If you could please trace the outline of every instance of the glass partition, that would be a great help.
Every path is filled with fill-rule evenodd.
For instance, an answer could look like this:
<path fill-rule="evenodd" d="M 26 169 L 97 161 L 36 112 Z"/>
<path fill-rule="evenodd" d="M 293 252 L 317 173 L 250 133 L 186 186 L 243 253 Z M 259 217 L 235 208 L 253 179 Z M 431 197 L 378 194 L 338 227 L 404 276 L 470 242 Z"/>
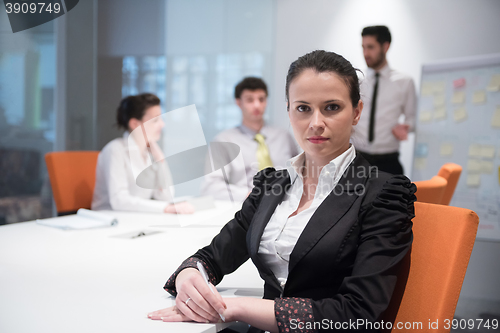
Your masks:
<path fill-rule="evenodd" d="M 4 11 L 0 21 L 0 181 L 0 224 L 19 222 L 52 215 L 52 196 L 44 159 L 45 153 L 53 150 L 55 138 L 55 123 L 54 92 L 56 81 L 56 66 L 54 28 L 54 22 L 13 34 Z"/>

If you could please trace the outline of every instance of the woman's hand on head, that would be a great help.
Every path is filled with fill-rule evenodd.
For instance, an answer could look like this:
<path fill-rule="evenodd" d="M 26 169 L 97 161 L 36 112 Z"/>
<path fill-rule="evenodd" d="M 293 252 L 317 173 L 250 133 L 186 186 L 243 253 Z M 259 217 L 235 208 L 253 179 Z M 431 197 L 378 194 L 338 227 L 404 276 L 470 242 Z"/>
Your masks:
<path fill-rule="evenodd" d="M 150 141 L 149 143 L 151 151 L 151 155 L 152 154 L 154 159 L 156 162 L 161 161 L 163 161 L 165 158 L 164 154 L 161 148 L 156 141 Z"/>
<path fill-rule="evenodd" d="M 191 214 L 195 212 L 194 206 L 188 202 L 182 202 L 174 204 L 170 204 L 164 208 L 164 213 L 179 214 Z"/>

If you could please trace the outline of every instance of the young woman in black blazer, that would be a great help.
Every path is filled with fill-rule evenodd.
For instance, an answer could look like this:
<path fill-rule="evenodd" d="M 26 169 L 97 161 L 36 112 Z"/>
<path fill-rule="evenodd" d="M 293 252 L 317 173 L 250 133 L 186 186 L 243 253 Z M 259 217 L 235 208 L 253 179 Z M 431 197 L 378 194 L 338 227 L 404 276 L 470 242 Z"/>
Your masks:
<path fill-rule="evenodd" d="M 350 142 L 350 136 L 363 110 L 356 71 L 346 59 L 332 52 L 315 51 L 301 57 L 291 64 L 286 81 L 287 109 L 294 135 L 304 153 L 291 160 L 292 166 L 282 171 L 267 167 L 254 177 L 254 188 L 235 216 L 208 245 L 186 260 L 169 279 L 163 288 L 176 297 L 176 306 L 150 313 L 149 318 L 176 321 L 217 322 L 223 316 L 226 321 L 243 321 L 258 329 L 274 332 L 311 332 L 321 330 L 352 330 L 367 331 L 380 327 L 382 315 L 390 302 L 402 261 L 412 244 L 412 220 L 414 216 L 415 186 L 403 175 L 394 176 L 377 170 L 355 151 Z M 211 282 L 214 286 L 248 259 L 252 259 L 265 283 L 263 299 L 245 298 L 222 298 L 216 291 L 212 293 L 196 268 L 199 261 L 205 268 Z"/>

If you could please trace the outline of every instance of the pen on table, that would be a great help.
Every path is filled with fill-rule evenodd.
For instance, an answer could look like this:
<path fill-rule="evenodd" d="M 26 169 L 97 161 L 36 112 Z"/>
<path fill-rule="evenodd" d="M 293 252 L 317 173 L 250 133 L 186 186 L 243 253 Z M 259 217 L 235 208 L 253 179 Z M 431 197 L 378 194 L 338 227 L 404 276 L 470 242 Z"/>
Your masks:
<path fill-rule="evenodd" d="M 212 292 L 212 293 L 216 294 L 215 293 L 211 287 L 209 281 L 208 275 L 205 269 L 201 263 L 201 262 L 198 261 L 197 263 L 197 267 L 203 278 L 205 282 Z M 225 322 L 225 319 L 223 315 L 219 313 L 220 318 Z"/>
<path fill-rule="evenodd" d="M 131 238 L 135 238 L 147 235 L 143 232 L 139 232 L 138 234 L 131 237 Z"/>

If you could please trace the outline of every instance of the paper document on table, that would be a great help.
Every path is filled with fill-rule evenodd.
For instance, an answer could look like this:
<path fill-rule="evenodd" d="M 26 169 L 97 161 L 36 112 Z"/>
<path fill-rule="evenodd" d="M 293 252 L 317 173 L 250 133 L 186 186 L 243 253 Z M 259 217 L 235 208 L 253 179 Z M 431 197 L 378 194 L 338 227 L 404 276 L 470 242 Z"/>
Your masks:
<path fill-rule="evenodd" d="M 119 222 L 115 217 L 82 208 L 77 211 L 77 214 L 71 215 L 62 216 L 54 218 L 42 219 L 37 219 L 36 222 L 41 225 L 67 230 L 85 229 L 105 227 L 115 225 Z"/>

